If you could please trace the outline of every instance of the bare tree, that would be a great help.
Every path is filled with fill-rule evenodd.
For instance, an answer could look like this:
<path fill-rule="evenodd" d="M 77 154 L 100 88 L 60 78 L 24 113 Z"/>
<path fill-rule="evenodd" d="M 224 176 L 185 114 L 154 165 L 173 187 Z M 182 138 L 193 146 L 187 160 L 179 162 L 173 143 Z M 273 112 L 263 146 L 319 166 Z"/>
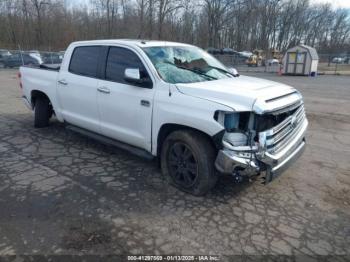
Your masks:
<path fill-rule="evenodd" d="M 65 0 L 0 0 L 0 47 L 17 48 L 18 44 L 25 48 L 32 48 L 63 49 L 73 40 L 104 38 L 141 38 L 174 40 L 197 44 L 205 48 L 210 46 L 219 48 L 228 47 L 240 50 L 265 49 L 275 48 L 283 50 L 294 44 L 304 43 L 314 46 L 320 50 L 328 52 L 346 50 L 350 49 L 350 15 L 348 11 L 334 8 L 329 4 L 310 4 L 310 0 L 149 0 L 90 0 L 89 5 L 80 4 L 66 9 Z"/>
<path fill-rule="evenodd" d="M 163 27 L 165 20 L 166 16 L 171 14 L 176 11 L 177 11 L 181 8 L 183 8 L 183 0 L 157 0 L 158 10 L 158 39 L 161 39 L 162 37 L 163 31 Z"/>

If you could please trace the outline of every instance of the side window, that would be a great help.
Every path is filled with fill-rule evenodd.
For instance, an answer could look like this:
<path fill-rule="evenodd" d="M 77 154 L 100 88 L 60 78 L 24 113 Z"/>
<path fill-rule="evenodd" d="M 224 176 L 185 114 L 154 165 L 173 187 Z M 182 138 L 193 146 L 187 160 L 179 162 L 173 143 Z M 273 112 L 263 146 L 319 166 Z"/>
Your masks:
<path fill-rule="evenodd" d="M 87 46 L 85 47 L 78 47 L 74 49 L 71 59 L 69 67 L 69 72 L 90 77 L 97 77 L 98 60 L 100 47 L 98 46 Z"/>
<path fill-rule="evenodd" d="M 124 80 L 124 73 L 126 68 L 140 68 L 141 78 L 149 78 L 148 74 L 142 62 L 136 54 L 132 51 L 128 49 L 119 47 L 110 47 L 107 60 L 106 69 L 106 80 L 109 80 L 121 83 L 130 84 Z"/>

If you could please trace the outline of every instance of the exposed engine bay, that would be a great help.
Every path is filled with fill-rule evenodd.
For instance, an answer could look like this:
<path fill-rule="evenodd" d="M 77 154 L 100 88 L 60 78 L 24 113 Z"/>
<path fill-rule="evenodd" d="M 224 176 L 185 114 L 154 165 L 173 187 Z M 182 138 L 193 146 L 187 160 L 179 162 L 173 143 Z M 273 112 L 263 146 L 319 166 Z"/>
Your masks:
<path fill-rule="evenodd" d="M 285 160 L 292 156 L 302 148 L 304 143 L 304 134 L 307 124 L 303 103 L 301 101 L 292 105 L 279 110 L 259 114 L 252 112 L 216 112 L 214 117 L 225 129 L 222 139 L 222 148 L 219 153 L 216 163 L 217 168 L 222 171 L 227 171 L 237 177 L 243 175 L 253 176 L 259 174 L 263 171 L 267 171 L 268 182 L 272 180 L 273 176 L 276 172 L 272 172 Z"/>
<path fill-rule="evenodd" d="M 298 103 L 290 107 L 289 107 L 284 110 L 280 110 L 262 114 L 258 114 L 251 112 L 227 112 L 217 111 L 214 116 L 214 119 L 220 123 L 225 129 L 224 139 L 231 143 L 234 146 L 252 145 L 256 142 L 259 142 L 259 133 L 273 128 L 277 126 L 298 111 L 302 105 L 302 103 Z M 249 140 L 249 138 L 253 140 Z"/>

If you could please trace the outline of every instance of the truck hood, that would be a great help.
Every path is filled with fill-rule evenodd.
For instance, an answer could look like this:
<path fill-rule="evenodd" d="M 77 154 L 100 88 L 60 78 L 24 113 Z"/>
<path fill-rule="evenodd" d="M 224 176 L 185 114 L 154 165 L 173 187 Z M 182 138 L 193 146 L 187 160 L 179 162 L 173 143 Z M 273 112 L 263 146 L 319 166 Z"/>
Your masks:
<path fill-rule="evenodd" d="M 301 100 L 302 98 L 299 92 L 295 89 L 287 85 L 267 80 L 245 76 L 240 76 L 240 77 L 193 83 L 179 84 L 175 84 L 181 93 L 219 103 L 229 107 L 236 111 L 254 111 L 258 113 L 262 113 L 279 109 L 295 103 Z"/>

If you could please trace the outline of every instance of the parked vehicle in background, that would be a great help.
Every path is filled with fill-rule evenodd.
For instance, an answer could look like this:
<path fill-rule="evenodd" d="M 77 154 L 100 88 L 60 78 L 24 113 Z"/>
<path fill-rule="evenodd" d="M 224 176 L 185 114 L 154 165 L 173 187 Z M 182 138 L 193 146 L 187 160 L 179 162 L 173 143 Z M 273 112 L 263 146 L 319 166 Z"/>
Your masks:
<path fill-rule="evenodd" d="M 239 52 L 237 52 L 234 56 L 234 64 L 241 65 L 245 64 L 247 61 L 248 57 L 244 55 L 243 55 Z"/>
<path fill-rule="evenodd" d="M 343 57 L 335 57 L 332 59 L 332 63 L 339 63 L 337 64 L 344 63 L 345 62 L 345 58 Z"/>
<path fill-rule="evenodd" d="M 30 54 L 35 54 L 40 56 L 40 51 L 38 50 L 31 50 L 29 51 L 26 52 Z"/>
<path fill-rule="evenodd" d="M 252 54 L 253 56 L 253 53 L 249 51 L 240 51 L 239 54 L 240 54 L 244 57 L 249 58 Z"/>
<path fill-rule="evenodd" d="M 40 52 L 36 50 L 31 50 L 33 51 L 25 52 L 21 52 L 23 53 L 30 54 L 28 55 L 35 59 L 37 59 L 37 60 L 39 64 L 43 64 L 44 62 L 42 56 Z"/>
<path fill-rule="evenodd" d="M 273 58 L 274 59 L 270 59 L 266 60 L 266 65 L 270 66 L 275 65 L 279 65 L 280 63 L 281 62 L 277 59 Z"/>
<path fill-rule="evenodd" d="M 201 49 L 187 44 L 159 41 L 127 40 L 97 40 L 72 43 L 68 48 L 61 65 L 55 69 L 44 66 L 20 68 L 20 85 L 23 89 L 23 100 L 30 110 L 34 110 L 34 127 L 46 127 L 53 113 L 59 121 L 64 122 L 73 130 L 100 140 L 116 145 L 140 155 L 159 158 L 162 172 L 169 182 L 184 191 L 197 195 L 205 194 L 214 186 L 218 178 L 218 172 L 232 175 L 238 181 L 244 176 L 252 177 L 264 173 L 265 183 L 269 183 L 280 174 L 301 155 L 305 146 L 305 134 L 308 124 L 305 113 L 301 94 L 294 88 L 283 84 L 251 77 L 239 76 Z"/>
<path fill-rule="evenodd" d="M 4 60 L 12 54 L 7 50 L 1 49 L 0 50 L 0 68 L 4 67 Z"/>
<path fill-rule="evenodd" d="M 350 56 L 347 56 L 344 61 L 344 63 L 349 64 L 350 64 Z"/>
<path fill-rule="evenodd" d="M 34 54 L 20 53 L 16 53 L 5 58 L 3 63 L 5 68 L 11 68 L 18 67 L 22 65 L 38 65 L 42 64 L 42 62 L 41 58 Z"/>
<path fill-rule="evenodd" d="M 251 67 L 253 66 L 258 67 L 265 65 L 265 55 L 263 50 L 254 50 L 252 55 L 248 58 L 247 63 L 248 66 Z"/>
<path fill-rule="evenodd" d="M 7 50 L 5 49 L 0 49 L 0 55 L 4 56 L 8 56 L 12 54 Z"/>
<path fill-rule="evenodd" d="M 262 66 L 262 58 L 257 55 L 253 54 L 255 55 L 250 56 L 247 61 L 246 64 L 250 67 L 257 67 Z"/>
<path fill-rule="evenodd" d="M 44 52 L 40 54 L 42 55 L 41 56 L 44 64 L 60 64 L 62 62 L 63 56 L 58 53 L 48 52 Z"/>
<path fill-rule="evenodd" d="M 59 59 L 63 60 L 65 52 L 66 51 L 60 51 L 58 52 L 59 58 Z"/>
<path fill-rule="evenodd" d="M 206 51 L 211 54 L 216 55 L 221 54 L 221 50 L 219 49 L 210 47 L 210 49 L 209 47 Z"/>
<path fill-rule="evenodd" d="M 233 55 L 237 53 L 238 52 L 230 48 L 223 48 L 222 51 L 223 54 L 228 55 Z"/>

